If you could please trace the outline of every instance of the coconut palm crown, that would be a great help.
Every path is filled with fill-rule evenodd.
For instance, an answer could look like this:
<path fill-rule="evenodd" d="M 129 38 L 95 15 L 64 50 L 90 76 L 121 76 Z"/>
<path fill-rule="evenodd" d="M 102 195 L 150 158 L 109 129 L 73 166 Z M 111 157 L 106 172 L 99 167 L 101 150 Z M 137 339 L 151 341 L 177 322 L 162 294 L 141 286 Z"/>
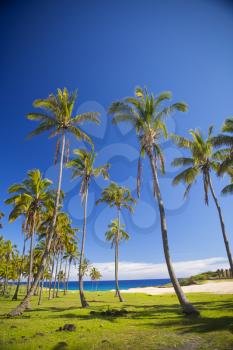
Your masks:
<path fill-rule="evenodd" d="M 83 203 L 85 195 L 88 188 L 90 181 L 92 177 L 97 177 L 102 175 L 105 180 L 109 179 L 109 175 L 108 171 L 111 165 L 108 163 L 98 167 L 94 167 L 95 163 L 96 155 L 93 148 L 90 152 L 85 149 L 77 149 L 73 150 L 73 154 L 77 157 L 67 163 L 66 168 L 72 168 L 72 178 L 81 177 L 82 180 L 80 190 L 81 197 Z"/>
<path fill-rule="evenodd" d="M 166 117 L 169 117 L 173 112 L 178 111 L 186 112 L 188 108 L 186 103 L 180 102 L 173 103 L 168 106 L 164 106 L 164 103 L 171 100 L 172 96 L 171 92 L 163 92 L 157 96 L 150 94 L 146 88 L 137 87 L 135 90 L 135 96 L 126 98 L 121 101 L 113 102 L 109 109 L 109 114 L 113 115 L 113 123 L 116 124 L 120 122 L 130 122 L 134 127 L 140 143 L 140 156 L 138 162 L 138 169 L 137 190 L 138 196 L 140 195 L 141 173 L 141 159 L 145 154 L 155 156 L 156 161 L 160 167 L 162 173 L 165 173 L 165 167 L 163 154 L 160 145 L 161 138 L 168 138 L 168 133 L 165 122 Z"/>
<path fill-rule="evenodd" d="M 99 112 L 85 112 L 87 113 L 73 115 L 74 108 L 77 97 L 77 90 L 76 90 L 70 94 L 66 88 L 62 90 L 57 88 L 57 95 L 51 94 L 45 99 L 38 99 L 34 101 L 33 106 L 37 108 L 41 109 L 41 112 L 34 112 L 27 114 L 27 118 L 39 122 L 39 126 L 29 134 L 29 137 L 35 136 L 47 131 L 49 132 L 49 137 L 52 137 L 66 133 L 72 134 L 80 140 L 84 140 L 91 144 L 92 144 L 92 140 L 90 138 L 85 132 L 81 130 L 80 125 L 87 121 L 93 122 L 99 124 Z"/>
<path fill-rule="evenodd" d="M 119 211 L 122 207 L 127 209 L 131 212 L 133 212 L 133 204 L 136 204 L 136 201 L 131 194 L 130 190 L 127 188 L 120 186 L 113 182 L 111 182 L 110 185 L 103 190 L 100 199 L 96 201 L 96 204 L 102 203 L 106 203 L 111 207 L 116 207 Z"/>
<path fill-rule="evenodd" d="M 130 236 L 129 235 L 125 230 L 125 226 L 124 224 L 119 227 L 119 231 L 118 228 L 118 220 L 117 218 L 113 220 L 112 221 L 108 226 L 108 231 L 106 231 L 105 236 L 106 240 L 111 242 L 111 247 L 112 247 L 116 244 L 116 240 L 120 241 L 123 240 L 129 240 Z M 119 232 L 119 237 L 118 235 Z"/>
<path fill-rule="evenodd" d="M 224 156 L 222 150 L 215 152 L 213 148 L 212 135 L 213 128 L 211 126 L 208 131 L 208 136 L 205 140 L 199 129 L 194 130 L 190 130 L 190 135 L 192 136 L 192 140 L 181 136 L 175 135 L 171 135 L 172 138 L 177 146 L 181 148 L 185 149 L 191 153 L 191 157 L 181 157 L 173 159 L 172 165 L 175 167 L 185 166 L 187 168 L 184 170 L 173 179 L 173 184 L 176 185 L 182 182 L 187 185 L 184 195 L 186 198 L 192 186 L 196 181 L 198 176 L 203 175 L 204 195 L 205 202 L 208 206 L 209 200 L 208 195 L 210 183 L 210 172 L 212 171 L 218 173 L 219 168 L 221 160 Z"/>

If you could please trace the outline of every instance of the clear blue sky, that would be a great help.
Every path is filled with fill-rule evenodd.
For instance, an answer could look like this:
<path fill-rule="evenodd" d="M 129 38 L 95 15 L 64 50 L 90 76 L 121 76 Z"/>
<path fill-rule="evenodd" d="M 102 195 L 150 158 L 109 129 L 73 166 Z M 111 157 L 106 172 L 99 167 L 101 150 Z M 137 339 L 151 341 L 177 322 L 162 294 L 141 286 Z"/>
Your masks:
<path fill-rule="evenodd" d="M 177 113 L 169 123 L 170 130 L 186 135 L 190 128 L 199 127 L 206 131 L 209 125 L 214 124 L 217 132 L 226 117 L 233 114 L 233 5 L 231 1 L 199 0 L 132 1 L 128 0 L 108 1 L 2 1 L 0 10 L 1 50 L 0 60 L 1 82 L 0 87 L 1 117 L 1 139 L 0 207 L 7 215 L 10 210 L 3 205 L 8 186 L 23 179 L 29 169 L 40 168 L 46 176 L 51 176 L 56 182 L 56 169 L 52 166 L 56 142 L 45 135 L 26 142 L 26 136 L 36 125 L 26 120 L 25 113 L 32 111 L 32 101 L 37 98 L 44 98 L 58 87 L 79 88 L 79 96 L 77 106 L 78 111 L 97 109 L 102 113 L 102 126 L 87 128 L 91 131 L 99 155 L 98 162 L 112 161 L 111 175 L 113 180 L 129 185 L 134 190 L 137 162 L 137 143 L 133 132 L 124 124 L 119 128 L 112 126 L 105 112 L 112 101 L 132 94 L 136 85 L 146 85 L 156 93 L 166 90 L 172 90 L 175 100 L 185 100 L 189 105 L 189 112 L 184 115 Z M 171 182 L 174 171 L 169 164 L 173 157 L 179 155 L 174 146 L 166 142 L 164 149 L 167 160 L 168 173 L 160 182 L 167 212 L 169 235 L 173 261 L 181 261 L 226 256 L 215 208 L 211 202 L 209 208 L 204 205 L 202 187 L 200 181 L 190 193 L 190 200 L 184 203 L 182 198 L 183 187 L 172 189 Z M 142 196 L 134 216 L 124 213 L 124 219 L 132 239 L 121 247 L 121 260 L 135 262 L 163 262 L 163 255 L 157 209 L 150 191 L 150 170 L 146 161 L 144 167 Z M 103 181 L 91 185 L 88 225 L 87 256 L 91 261 L 99 262 L 112 261 L 113 253 L 103 241 L 106 225 L 116 214 L 111 210 L 103 211 L 104 205 L 96 208 L 94 204 L 99 195 Z M 79 202 L 77 183 L 69 182 L 69 171 L 65 171 L 63 184 L 67 195 L 65 207 L 72 215 L 75 225 L 81 226 L 82 211 Z M 220 199 L 232 247 L 233 245 L 232 196 Z M 20 220 L 10 226 L 5 218 L 2 234 L 21 246 Z M 225 180 L 215 182 L 218 195 Z M 78 143 L 72 140 L 72 147 L 78 147 Z"/>

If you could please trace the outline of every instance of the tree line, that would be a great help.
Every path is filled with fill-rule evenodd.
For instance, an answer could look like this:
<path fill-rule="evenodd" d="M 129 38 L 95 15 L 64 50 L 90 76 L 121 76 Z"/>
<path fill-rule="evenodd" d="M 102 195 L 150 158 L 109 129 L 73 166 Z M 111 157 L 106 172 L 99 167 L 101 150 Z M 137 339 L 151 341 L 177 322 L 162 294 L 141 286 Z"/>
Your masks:
<path fill-rule="evenodd" d="M 57 90 L 56 94 L 50 94 L 47 98 L 34 101 L 33 106 L 38 110 L 27 114 L 27 118 L 39 124 L 28 136 L 32 137 L 47 132 L 49 136 L 57 138 L 54 162 L 59 163 L 58 182 L 56 190 L 52 187 L 52 181 L 42 176 L 40 170 L 34 169 L 29 171 L 26 178 L 20 183 L 14 184 L 8 189 L 9 198 L 4 202 L 12 208 L 9 218 L 10 222 L 23 217 L 22 233 L 23 241 L 23 251 L 21 255 L 10 241 L 0 240 L 0 257 L 4 263 L 0 271 L 0 282 L 3 278 L 3 295 L 7 292 L 8 280 L 18 280 L 13 299 L 17 299 L 22 276 L 27 276 L 27 290 L 25 296 L 18 306 L 10 312 L 9 316 L 19 315 L 29 308 L 31 296 L 38 292 L 40 304 L 45 279 L 49 281 L 49 298 L 58 296 L 60 283 L 63 282 L 64 295 L 68 288 L 70 268 L 72 263 L 78 263 L 79 292 L 82 307 L 88 307 L 88 302 L 85 297 L 83 279 L 89 270 L 89 263 L 85 256 L 85 250 L 88 197 L 89 186 L 95 178 L 101 176 L 110 183 L 105 187 L 96 203 L 97 205 L 104 204 L 115 210 L 115 217 L 109 225 L 105 237 L 115 249 L 115 295 L 119 297 L 120 303 L 124 301 L 119 288 L 118 279 L 119 244 L 122 239 L 128 240 L 129 234 L 121 223 L 122 210 L 127 210 L 132 213 L 136 204 L 136 200 L 128 189 L 110 180 L 109 171 L 110 163 L 95 167 L 96 155 L 93 141 L 89 135 L 82 130 L 82 125 L 88 122 L 100 125 L 100 115 L 96 111 L 75 115 L 74 108 L 78 91 L 70 92 L 65 88 Z M 202 176 L 205 204 L 209 205 L 209 192 L 215 205 L 219 218 L 221 230 L 231 271 L 233 272 L 233 262 L 222 211 L 212 183 L 213 174 L 220 176 L 226 173 L 229 177 L 229 184 L 221 190 L 223 195 L 233 192 L 233 175 L 232 171 L 233 153 L 233 118 L 226 119 L 219 135 L 213 135 L 213 126 L 209 128 L 207 137 L 203 136 L 199 129 L 190 130 L 190 137 L 186 138 L 182 136 L 168 133 L 165 120 L 175 112 L 185 112 L 189 109 L 185 102 L 171 102 L 173 95 L 169 92 L 163 92 L 158 95 L 151 93 L 145 88 L 137 87 L 133 96 L 112 103 L 108 111 L 113 123 L 127 122 L 133 126 L 138 140 L 139 154 L 137 173 L 137 196 L 140 197 L 143 166 L 143 159 L 147 157 L 149 161 L 153 183 L 153 195 L 158 205 L 160 216 L 160 221 L 163 249 L 169 275 L 184 314 L 198 314 L 198 310 L 192 305 L 184 294 L 173 268 L 170 253 L 167 226 L 166 213 L 158 178 L 165 173 L 165 161 L 161 144 L 164 139 L 170 138 L 176 146 L 184 150 L 186 156 L 173 159 L 172 166 L 185 168 L 173 179 L 174 186 L 183 183 L 187 186 L 184 195 L 186 197 L 199 176 Z M 74 227 L 68 214 L 62 210 L 65 194 L 62 190 L 63 167 L 72 168 L 72 179 L 81 178 L 80 194 L 83 211 L 83 223 L 80 242 L 77 237 L 78 228 Z M 69 135 L 86 143 L 86 148 L 77 148 L 73 150 L 73 158 L 69 160 Z M 92 266 L 90 274 L 92 280 L 98 280 L 101 276 L 98 270 Z M 25 244 L 28 239 L 30 243 L 28 257 L 25 253 Z M 38 241 L 35 247 L 35 235 Z"/>

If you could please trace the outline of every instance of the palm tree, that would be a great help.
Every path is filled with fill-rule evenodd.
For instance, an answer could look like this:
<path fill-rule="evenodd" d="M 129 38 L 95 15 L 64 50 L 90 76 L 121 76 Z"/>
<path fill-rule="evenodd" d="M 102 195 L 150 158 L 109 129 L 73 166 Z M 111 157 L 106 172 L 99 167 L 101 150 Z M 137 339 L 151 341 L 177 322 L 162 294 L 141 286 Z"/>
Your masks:
<path fill-rule="evenodd" d="M 57 149 L 56 155 L 60 150 L 60 161 L 58 181 L 53 218 L 44 253 L 42 256 L 40 267 L 32 285 L 31 288 L 22 302 L 8 314 L 11 316 L 16 316 L 24 312 L 29 300 L 33 294 L 39 281 L 40 280 L 48 258 L 52 241 L 53 238 L 60 198 L 62 179 L 63 167 L 65 151 L 66 137 L 68 134 L 72 134 L 79 140 L 84 140 L 92 144 L 92 142 L 89 136 L 84 132 L 83 132 L 79 126 L 86 121 L 90 121 L 99 124 L 98 113 L 94 112 L 89 112 L 73 116 L 74 108 L 77 96 L 77 90 L 70 94 L 66 88 L 62 90 L 57 88 L 57 95 L 51 94 L 47 98 L 36 100 L 33 105 L 41 110 L 40 112 L 34 112 L 27 115 L 27 119 L 39 122 L 39 126 L 34 131 L 30 133 L 30 137 L 35 136 L 48 131 L 50 137 L 58 136 Z"/>
<path fill-rule="evenodd" d="M 21 258 L 21 262 L 19 270 L 17 285 L 15 291 L 14 296 L 13 294 L 12 300 L 16 300 L 18 299 L 18 295 L 21 279 L 23 271 L 24 261 L 25 256 L 26 242 L 28 237 L 27 236 L 25 230 L 25 223 L 22 224 L 23 240 L 23 246 Z"/>
<path fill-rule="evenodd" d="M 44 209 L 51 199 L 51 192 L 48 190 L 52 183 L 52 181 L 46 178 L 43 178 L 42 175 L 38 169 L 33 169 L 28 172 L 28 178 L 21 183 L 12 185 L 8 190 L 8 192 L 13 195 L 4 202 L 7 204 L 13 204 L 13 209 L 9 216 L 9 221 L 14 222 L 18 217 L 26 215 L 25 227 L 28 237 L 30 237 L 30 263 L 28 279 L 28 284 L 27 289 L 29 290 L 31 286 L 32 279 L 33 257 L 34 238 L 36 230 L 39 226 L 41 215 L 42 210 Z"/>
<path fill-rule="evenodd" d="M 69 244 L 67 251 L 64 258 L 67 259 L 68 259 L 68 270 L 66 278 L 65 288 L 65 292 L 67 292 L 69 285 L 70 272 L 71 266 L 74 262 L 75 265 L 77 260 L 78 260 L 79 256 L 77 245 L 77 243 L 74 239 L 73 241 L 70 241 Z"/>
<path fill-rule="evenodd" d="M 115 271 L 118 271 L 118 258 L 119 244 L 121 240 L 128 240 L 129 238 L 129 234 L 124 230 L 125 226 L 126 225 L 122 225 L 120 226 L 118 219 L 114 219 L 108 226 L 108 230 L 109 229 L 105 234 L 106 239 L 107 241 L 111 241 L 111 247 L 115 246 L 115 266 Z M 117 294 L 118 293 L 116 289 L 116 296 Z M 118 285 L 118 282 L 116 282 L 116 285 Z"/>
<path fill-rule="evenodd" d="M 118 282 L 118 264 L 119 256 L 118 249 L 119 241 L 121 236 L 120 213 L 123 208 L 127 209 L 131 212 L 133 212 L 133 206 L 136 202 L 132 196 L 129 189 L 120 186 L 113 182 L 102 191 L 101 198 L 96 202 L 97 204 L 102 203 L 106 203 L 111 207 L 115 207 L 117 210 L 117 234 L 115 244 L 115 280 L 116 294 L 119 298 L 120 302 L 123 302 L 124 300 L 121 295 Z"/>
<path fill-rule="evenodd" d="M 72 169 L 72 178 L 81 177 L 81 185 L 80 189 L 81 199 L 83 207 L 84 213 L 83 228 L 81 248 L 79 266 L 79 283 L 80 299 L 83 308 L 88 307 L 88 304 L 85 298 L 83 286 L 83 281 L 82 268 L 84 257 L 85 244 L 86 236 L 86 220 L 87 212 L 88 192 L 89 186 L 92 179 L 102 175 L 105 180 L 109 178 L 108 172 L 109 164 L 107 164 L 98 167 L 94 167 L 96 155 L 93 149 L 90 151 L 83 149 L 76 149 L 72 152 L 77 156 L 74 159 L 67 163 L 67 167 Z"/>
<path fill-rule="evenodd" d="M 102 276 L 100 272 L 97 268 L 93 267 L 92 266 L 90 273 L 90 277 L 92 281 L 98 281 L 100 280 Z M 97 289 L 97 282 L 96 284 L 96 291 Z"/>
<path fill-rule="evenodd" d="M 140 149 L 140 155 L 138 163 L 138 174 L 137 187 L 138 197 L 140 194 L 141 164 L 141 158 L 145 155 L 147 155 L 149 159 L 153 178 L 154 195 L 157 199 L 160 213 L 161 229 L 164 253 L 169 274 L 176 293 L 183 310 L 187 314 L 197 313 L 196 309 L 189 302 L 185 296 L 176 277 L 172 264 L 169 249 L 166 220 L 166 216 L 158 179 L 158 166 L 160 166 L 162 173 L 165 171 L 164 166 L 164 157 L 160 145 L 161 137 L 167 138 L 168 135 L 164 119 L 169 116 L 172 112 L 176 111 L 187 112 L 187 105 L 182 102 L 174 103 L 164 107 L 162 103 L 171 100 L 172 96 L 170 92 L 164 92 L 157 96 L 156 97 L 145 89 L 138 87 L 135 91 L 135 97 L 130 97 L 117 102 L 112 103 L 109 109 L 109 113 L 113 115 L 113 123 L 115 124 L 119 122 L 128 122 L 132 124 L 135 129 L 139 141 Z"/>
<path fill-rule="evenodd" d="M 184 195 L 187 196 L 192 186 L 196 181 L 197 177 L 201 175 L 203 180 L 205 200 L 205 204 L 208 205 L 209 201 L 208 194 L 210 189 L 211 194 L 217 209 L 218 213 L 223 237 L 230 266 L 233 274 L 233 262 L 224 222 L 222 211 L 220 206 L 212 183 L 211 172 L 219 173 L 220 166 L 220 162 L 225 156 L 225 150 L 213 151 L 212 129 L 210 126 L 207 139 L 204 138 L 199 130 L 191 130 L 190 133 L 192 137 L 192 140 L 179 136 L 175 135 L 172 136 L 178 147 L 185 149 L 191 153 L 191 157 L 182 157 L 174 159 L 172 163 L 173 166 L 186 166 L 186 169 L 184 170 L 174 178 L 173 183 L 175 186 L 181 182 L 185 183 L 187 187 Z"/>
<path fill-rule="evenodd" d="M 16 249 L 16 245 L 13 245 L 11 241 L 9 240 L 8 240 L 4 242 L 3 251 L 4 252 L 5 264 L 4 282 L 3 289 L 3 296 L 7 294 L 7 292 L 9 276 L 10 265 L 13 259 L 17 252 Z"/>

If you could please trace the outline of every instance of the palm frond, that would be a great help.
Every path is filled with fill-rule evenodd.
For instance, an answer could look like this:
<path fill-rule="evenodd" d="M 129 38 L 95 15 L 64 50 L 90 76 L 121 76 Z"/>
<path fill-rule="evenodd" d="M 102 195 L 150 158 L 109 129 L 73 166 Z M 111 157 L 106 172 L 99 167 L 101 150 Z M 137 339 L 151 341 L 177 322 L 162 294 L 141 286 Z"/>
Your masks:
<path fill-rule="evenodd" d="M 97 112 L 85 112 L 87 113 L 80 114 L 71 119 L 72 123 L 76 124 L 80 124 L 86 121 L 90 121 L 96 123 L 96 124 L 100 124 L 99 115 L 101 114 Z"/>
<path fill-rule="evenodd" d="M 186 157 L 178 157 L 180 158 L 176 158 L 172 161 L 171 165 L 175 167 L 181 166 L 192 165 L 194 164 L 194 160 L 192 158 Z"/>
<path fill-rule="evenodd" d="M 222 146 L 228 146 L 233 147 L 233 137 L 228 135 L 222 134 L 220 134 L 216 136 L 211 138 L 211 143 L 212 141 L 213 146 L 217 147 Z"/>
<path fill-rule="evenodd" d="M 173 112 L 177 111 L 186 112 L 188 109 L 188 105 L 186 103 L 182 102 L 177 102 L 179 103 L 175 103 L 170 106 L 164 108 L 156 115 L 156 119 L 162 119 L 162 118 L 170 116 Z"/>
<path fill-rule="evenodd" d="M 223 195 L 233 194 L 233 183 L 230 184 L 224 187 L 222 191 L 221 192 L 222 196 Z"/>
<path fill-rule="evenodd" d="M 48 131 L 55 127 L 57 125 L 53 122 L 42 122 L 37 128 L 30 133 L 28 134 L 27 138 L 29 138 L 29 139 L 33 137 L 34 136 L 40 135 L 42 133 L 46 131 Z"/>
<path fill-rule="evenodd" d="M 233 133 L 233 117 L 230 117 L 226 119 L 222 127 L 222 131 L 225 132 Z"/>
<path fill-rule="evenodd" d="M 155 99 L 154 106 L 156 110 L 157 108 L 161 103 L 162 102 L 166 100 L 171 100 L 172 98 L 172 93 L 170 91 L 167 91 L 160 93 L 158 97 Z"/>
<path fill-rule="evenodd" d="M 199 173 L 199 169 L 198 169 L 195 167 L 189 167 L 176 176 L 173 180 L 173 185 L 176 185 L 182 182 L 186 184 L 193 184 L 191 183 L 195 182 L 196 178 Z"/>
<path fill-rule="evenodd" d="M 91 139 L 85 132 L 78 128 L 74 126 L 69 125 L 68 131 L 74 135 L 78 140 L 82 140 L 87 142 L 92 145 L 93 145 L 93 143 Z"/>
<path fill-rule="evenodd" d="M 175 143 L 178 147 L 183 148 L 189 149 L 192 148 L 192 141 L 191 141 L 188 139 L 184 137 L 178 135 L 172 134 L 170 136 L 171 138 Z"/>

